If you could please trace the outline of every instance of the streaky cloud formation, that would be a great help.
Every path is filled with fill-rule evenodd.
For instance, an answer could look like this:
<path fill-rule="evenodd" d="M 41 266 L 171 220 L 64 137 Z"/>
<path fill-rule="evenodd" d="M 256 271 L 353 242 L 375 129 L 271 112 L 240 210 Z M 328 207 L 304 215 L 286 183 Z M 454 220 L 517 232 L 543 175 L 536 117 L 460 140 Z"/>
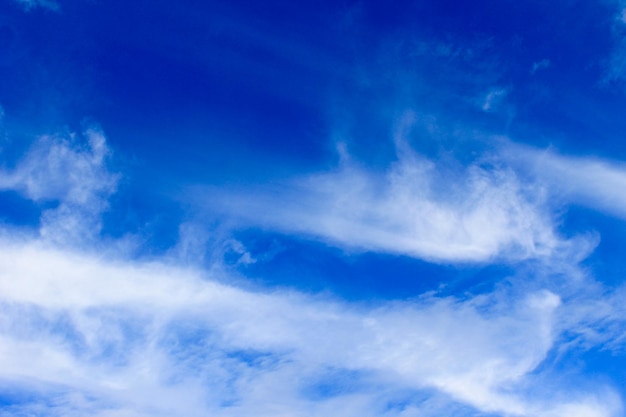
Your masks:
<path fill-rule="evenodd" d="M 460 171 L 448 168 L 416 153 L 406 143 L 402 136 L 408 126 L 399 128 L 396 138 L 398 157 L 383 173 L 368 170 L 344 156 L 344 162 L 336 170 L 287 181 L 280 185 L 252 187 L 244 190 L 210 189 L 205 208 L 239 220 L 245 226 L 250 225 L 305 235 L 355 250 L 378 251 L 412 256 L 436 262 L 484 262 L 495 259 L 521 260 L 532 258 L 545 258 L 565 250 L 574 243 L 561 238 L 555 228 L 544 184 L 525 182 L 512 167 L 500 163 L 499 158 L 486 157 Z M 403 123 L 411 123 L 410 112 Z"/>
<path fill-rule="evenodd" d="M 434 261 L 464 261 L 483 262 L 496 257 L 519 259 L 549 254 L 560 242 L 543 215 L 540 201 L 535 203 L 533 194 L 518 182 L 513 172 L 472 167 L 446 185 L 448 189 L 438 188 L 436 169 L 430 161 L 419 158 L 402 159 L 385 174 L 373 174 L 355 167 L 343 167 L 335 172 L 313 176 L 287 184 L 280 190 L 252 190 L 224 195 L 210 192 L 209 207 L 240 218 L 247 224 L 277 229 L 289 233 L 294 232 L 324 239 L 349 248 L 404 254 Z"/>
<path fill-rule="evenodd" d="M 626 187 L 626 165 L 622 162 L 604 160 L 600 158 L 567 156 L 561 155 L 551 149 L 543 150 L 534 149 L 520 144 L 514 145 L 510 144 L 505 146 L 504 153 L 512 164 L 523 166 L 535 177 L 538 182 L 549 185 L 555 197 L 570 203 L 579 204 L 626 220 L 626 197 L 623 192 Z"/>
<path fill-rule="evenodd" d="M 210 2 L 9 0 L 0 7 L 0 280 L 0 417 L 286 416 L 291 417 L 623 417 L 626 394 L 626 320 L 623 242 L 626 231 L 626 149 L 619 139 L 624 132 L 625 2 L 527 2 L 424 0 L 386 4 L 374 2 Z"/>
<path fill-rule="evenodd" d="M 609 385 L 589 387 L 566 384 L 540 367 L 553 349 L 560 349 L 564 335 L 596 329 L 601 321 L 624 322 L 622 311 L 610 302 L 592 318 L 583 313 L 594 305 L 571 294 L 564 298 L 540 285 L 510 293 L 500 288 L 486 294 L 463 297 L 423 295 L 412 300 L 367 303 L 351 302 L 289 290 L 250 290 L 234 285 L 224 269 L 205 270 L 156 261 L 131 260 L 114 248 L 108 251 L 68 248 L 66 230 L 46 222 L 50 212 L 43 211 L 40 237 L 5 232 L 0 242 L 0 379 L 25 399 L 2 409 L 6 415 L 85 415 L 107 416 L 190 415 L 301 415 L 379 416 L 440 415 L 468 406 L 486 413 L 526 416 L 615 416 L 621 409 L 621 399 Z M 100 130 L 86 131 L 87 145 L 48 135 L 38 140 L 14 169 L 2 174 L 3 188 L 17 190 L 34 201 L 59 200 L 59 207 L 69 206 L 61 223 L 83 224 L 86 209 L 91 215 L 89 226 L 100 215 L 117 177 L 108 170 L 106 141 Z M 452 207 L 408 198 L 429 193 L 433 166 L 405 149 L 402 159 L 386 178 L 389 193 L 402 210 L 383 200 L 387 222 L 406 221 L 404 210 L 417 203 L 434 211 Z M 500 208 L 506 198 L 525 208 L 518 185 L 510 177 L 472 167 L 469 176 L 471 203 L 484 204 L 493 222 L 501 212 L 519 216 L 521 207 L 511 213 Z M 308 180 L 315 191 L 339 184 L 348 205 L 359 214 L 353 195 L 363 198 L 374 183 L 367 172 L 350 167 L 328 178 L 318 176 Z M 585 342 L 595 345 L 614 340 L 621 324 L 603 338 L 585 338 Z M 581 280 L 575 293 L 583 293 L 593 282 Z M 538 381 L 548 388 L 539 392 L 528 388 Z M 389 237 L 403 232 L 400 227 L 387 231 Z M 79 185 L 74 175 L 63 175 L 69 170 L 83 178 Z M 371 182 L 354 187 L 356 180 Z"/>
<path fill-rule="evenodd" d="M 612 416 L 620 408 L 618 399 L 608 386 L 566 399 L 578 390 L 573 386 L 550 393 L 524 395 L 527 385 L 540 375 L 532 374 L 559 338 L 554 325 L 555 311 L 563 307 L 557 295 L 541 290 L 512 303 L 496 294 L 462 300 L 424 296 L 413 301 L 385 303 L 370 307 L 288 292 L 252 292 L 213 281 L 203 273 L 155 263 L 127 262 L 49 249 L 35 241 L 17 243 L 3 240 L 0 258 L 2 305 L 1 381 L 38 386 L 40 401 L 59 404 L 56 414 L 80 415 L 87 411 L 94 415 L 233 415 L 260 414 L 318 415 L 356 400 L 361 406 L 344 408 L 339 415 L 407 415 L 398 410 L 383 410 L 394 390 L 417 393 L 432 388 L 455 400 L 483 411 L 528 416 L 562 416 L 569 410 L 584 410 L 585 416 Z M 334 372 L 352 372 L 355 389 L 314 400 L 308 392 L 321 382 L 332 384 Z M 36 400 L 14 408 L 13 415 L 27 415 L 41 405 Z M 418 414 L 420 404 L 412 404 Z M 388 387 L 377 393 L 379 385 Z M 39 267 L 30 260 L 39 259 Z"/>

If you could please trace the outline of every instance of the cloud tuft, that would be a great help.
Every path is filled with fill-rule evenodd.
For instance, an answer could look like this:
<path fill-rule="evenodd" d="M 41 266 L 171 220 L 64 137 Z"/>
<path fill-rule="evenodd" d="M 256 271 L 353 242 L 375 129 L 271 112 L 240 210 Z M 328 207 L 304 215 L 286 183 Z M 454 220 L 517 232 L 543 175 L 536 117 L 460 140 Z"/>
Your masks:
<path fill-rule="evenodd" d="M 42 136 L 29 150 L 13 169 L 0 172 L 0 189 L 17 191 L 27 198 L 41 204 L 53 204 L 53 208 L 47 208 L 42 211 L 40 233 L 45 239 L 68 243 L 85 241 L 97 235 L 101 228 L 100 214 L 108 207 L 108 198 L 115 191 L 119 176 L 110 172 L 107 166 L 107 162 L 110 152 L 107 146 L 104 134 L 97 128 L 89 128 L 84 134 L 85 143 L 80 143 L 74 134 L 69 137 L 51 136 Z"/>

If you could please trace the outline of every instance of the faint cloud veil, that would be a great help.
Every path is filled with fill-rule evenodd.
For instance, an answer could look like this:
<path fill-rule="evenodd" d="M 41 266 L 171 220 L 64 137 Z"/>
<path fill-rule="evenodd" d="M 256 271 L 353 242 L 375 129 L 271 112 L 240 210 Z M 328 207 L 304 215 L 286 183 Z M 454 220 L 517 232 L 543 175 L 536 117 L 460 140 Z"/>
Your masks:
<path fill-rule="evenodd" d="M 12 0 L 20 5 L 26 11 L 30 11 L 36 8 L 42 8 L 54 11 L 60 11 L 60 5 L 56 1 L 50 0 Z"/>

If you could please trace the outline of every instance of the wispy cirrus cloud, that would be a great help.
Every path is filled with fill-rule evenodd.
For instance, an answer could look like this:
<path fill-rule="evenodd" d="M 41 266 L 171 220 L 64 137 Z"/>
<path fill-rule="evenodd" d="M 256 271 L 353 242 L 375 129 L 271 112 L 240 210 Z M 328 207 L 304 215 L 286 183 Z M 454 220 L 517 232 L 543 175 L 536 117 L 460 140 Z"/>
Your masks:
<path fill-rule="evenodd" d="M 591 304 L 572 295 L 559 296 L 559 286 L 547 287 L 539 280 L 507 290 L 497 288 L 485 294 L 448 297 L 427 294 L 408 300 L 356 303 L 296 291 L 248 289 L 237 286 L 224 269 L 203 270 L 177 266 L 176 249 L 167 262 L 134 260 L 114 248 L 102 253 L 96 226 L 118 179 L 107 163 L 108 148 L 101 130 L 88 130 L 84 136 L 87 143 L 57 136 L 42 136 L 13 167 L 1 173 L 2 189 L 19 191 L 27 200 L 59 202 L 52 211 L 67 207 L 59 224 L 77 224 L 74 233 L 91 233 L 89 240 L 69 238 L 64 227 L 56 227 L 44 209 L 40 236 L 23 237 L 4 230 L 0 242 L 0 383 L 10 386 L 1 412 L 7 415 L 175 416 L 313 415 L 364 416 L 463 415 L 469 412 L 548 417 L 579 414 L 594 417 L 613 417 L 621 413 L 621 400 L 610 384 L 589 386 L 571 375 L 567 383 L 542 365 L 552 353 L 580 340 L 578 334 L 603 328 L 605 338 L 585 337 L 585 343 L 596 345 L 615 340 L 623 312 L 609 301 L 593 319 L 583 313 Z M 392 242 L 403 239 L 408 222 L 432 239 L 411 255 L 479 260 L 493 256 L 552 257 L 571 242 L 558 238 L 537 187 L 524 185 L 513 169 L 475 164 L 455 176 L 412 152 L 400 134 L 396 138 L 400 159 L 383 176 L 350 162 L 335 172 L 310 177 L 291 186 L 299 193 L 262 195 L 266 200 L 247 199 L 248 215 L 271 215 L 288 219 L 289 233 L 301 233 L 295 224 L 307 220 L 310 227 L 344 225 L 341 233 L 354 232 L 364 248 L 380 251 L 406 250 Z M 590 283 L 584 279 L 577 282 L 575 293 L 583 293 Z M 297 207 L 319 209 L 298 214 Z M 180 256 L 183 264 L 187 255 L 183 245 Z"/>
<path fill-rule="evenodd" d="M 614 364 L 587 359 L 597 351 L 619 352 L 626 344 L 625 286 L 604 276 L 594 278 L 593 262 L 580 264 L 596 247 L 600 234 L 566 225 L 569 204 L 581 205 L 625 220 L 626 169 L 618 162 L 563 154 L 499 141 L 485 131 L 540 132 L 554 122 L 565 136 L 577 128 L 581 110 L 559 121 L 559 107 L 574 83 L 590 81 L 580 63 L 598 54 L 578 54 L 581 39 L 603 43 L 610 32 L 575 32 L 572 23 L 582 14 L 596 21 L 592 8 L 504 6 L 495 3 L 451 10 L 435 3 L 384 11 L 364 3 L 335 32 L 331 8 L 300 4 L 283 10 L 290 25 L 280 25 L 269 13 L 216 3 L 207 8 L 155 3 L 130 7 L 122 22 L 117 10 L 79 6 L 49 28 L 57 28 L 53 41 L 32 30 L 46 26 L 8 22 L 0 43 L 24 46 L 24 63 L 55 74 L 41 79 L 60 88 L 87 69 L 95 92 L 81 99 L 59 109 L 35 88 L 38 84 L 20 67 L 4 84 L 17 86 L 7 101 L 30 108 L 14 126 L 33 123 L 51 107 L 56 119 L 85 110 L 101 114 L 126 141 L 141 130 L 131 149 L 156 149 L 141 184 L 119 200 L 111 200 L 119 181 L 104 134 L 95 127 L 80 135 L 43 135 L 16 161 L 0 168 L 0 206 L 22 198 L 42 216 L 25 227 L 0 222 L 0 416 L 249 416 L 426 417 L 431 416 L 618 417 L 624 414 L 624 393 Z M 291 139 L 319 124 L 319 112 L 336 119 L 335 138 L 345 144 L 336 167 L 250 185 L 249 153 L 205 171 L 204 153 L 237 153 L 247 145 L 255 155 L 299 143 Z M 275 267 L 282 244 L 254 250 L 246 244 L 267 230 L 287 235 L 285 242 L 309 238 L 343 250 L 306 253 L 313 245 L 301 245 L 285 257 L 310 256 L 322 272 L 311 272 L 304 264 L 275 274 L 293 274 L 292 288 L 266 287 L 251 270 Z M 350 301 L 328 293 L 310 293 L 300 276 L 328 273 L 320 281 L 345 280 L 355 287 L 373 279 L 382 287 L 430 280 L 441 286 L 430 292 L 393 300 L 382 296 Z M 194 196 L 159 206 L 142 198 L 175 171 L 178 179 L 197 169 L 200 184 L 212 175 L 218 186 L 187 188 Z M 169 236 L 138 255 L 113 237 L 144 227 L 153 213 L 177 212 L 166 220 Z M 382 155 L 376 154 L 388 121 L 402 108 L 419 109 L 425 127 L 416 135 L 414 114 L 405 112 Z M 16 0 L 17 17 L 26 19 L 59 6 L 51 0 Z M 173 149 L 169 135 L 180 134 L 199 156 L 195 163 L 158 153 Z M 320 166 L 303 146 L 300 157 L 272 172 L 291 172 L 299 162 Z M 621 42 L 617 42 L 609 80 L 622 82 Z M 156 180 L 149 173 L 165 171 L 163 161 L 176 167 Z M 545 100 L 530 96 L 545 88 L 554 90 Z M 537 75 L 551 64 L 565 73 Z M 326 87 L 335 94 L 333 110 L 324 97 Z M 111 209 L 120 211 L 113 223 L 102 215 Z M 123 44 L 122 59 L 107 58 Z M 524 24 L 528 16 L 540 17 L 531 28 Z M 218 183 L 227 176 L 241 187 Z M 229 143 L 233 134 L 252 138 Z M 280 159 L 259 161 L 264 168 Z M 625 28 L 618 18 L 615 35 Z"/>
<path fill-rule="evenodd" d="M 541 150 L 517 144 L 509 144 L 505 145 L 503 153 L 510 163 L 519 167 L 523 167 L 526 172 L 534 176 L 535 180 L 549 187 L 556 198 L 561 199 L 568 203 L 579 204 L 626 220 L 626 197 L 623 192 L 626 187 L 626 165 L 618 161 L 612 161 L 600 158 L 568 156 L 562 155 L 551 149 Z"/>
<path fill-rule="evenodd" d="M 316 175 L 285 184 L 281 187 L 254 189 L 223 194 L 219 191 L 208 191 L 210 210 L 217 210 L 240 221 L 245 225 L 262 227 L 319 238 L 350 249 L 396 253 L 436 261 L 482 262 L 497 257 L 516 259 L 547 255 L 561 243 L 541 209 L 541 201 L 534 201 L 540 192 L 526 188 L 511 171 L 473 166 L 455 178 L 450 178 L 446 185 L 438 181 L 439 172 L 430 161 L 416 157 L 400 161 L 384 174 L 375 174 L 350 166 L 326 174 Z"/>
<path fill-rule="evenodd" d="M 554 227 L 551 211 L 546 204 L 546 191 L 541 184 L 523 181 L 515 170 L 498 162 L 498 158 L 481 160 L 470 166 L 456 170 L 417 154 L 405 142 L 403 136 L 411 123 L 410 114 L 396 134 L 398 157 L 384 172 L 367 170 L 344 156 L 344 163 L 334 170 L 288 181 L 279 185 L 252 187 L 244 190 L 212 189 L 199 191 L 206 194 L 205 209 L 236 219 L 243 225 L 274 229 L 316 238 L 350 249 L 401 254 L 439 262 L 484 262 L 495 258 L 515 260 L 548 256 L 571 244 L 560 238 Z"/>
<path fill-rule="evenodd" d="M 427 389 L 444 396 L 446 407 L 464 403 L 483 411 L 517 415 L 556 416 L 567 408 L 586 410 L 587 416 L 612 416 L 621 407 L 609 387 L 585 392 L 566 386 L 555 391 L 556 399 L 567 393 L 577 400 L 551 400 L 549 395 L 527 394 L 525 386 L 534 378 L 531 374 L 558 340 L 553 328 L 554 312 L 562 307 L 558 295 L 545 291 L 534 292 L 511 303 L 496 294 L 463 300 L 425 296 L 414 301 L 385 303 L 370 307 L 290 292 L 253 292 L 214 281 L 200 272 L 161 264 L 117 261 L 44 248 L 34 242 L 19 245 L 3 240 L 0 260 L 2 307 L 0 380 L 41 387 L 34 400 L 14 405 L 17 416 L 36 409 L 42 402 L 58 404 L 55 413 L 78 416 L 87 411 L 94 415 L 245 415 L 254 411 L 257 415 L 318 415 L 334 408 L 342 416 L 406 415 L 402 409 L 384 409 L 399 394 L 413 415 L 421 410 L 410 398 Z M 336 378 L 344 372 L 352 382 L 344 387 Z"/>

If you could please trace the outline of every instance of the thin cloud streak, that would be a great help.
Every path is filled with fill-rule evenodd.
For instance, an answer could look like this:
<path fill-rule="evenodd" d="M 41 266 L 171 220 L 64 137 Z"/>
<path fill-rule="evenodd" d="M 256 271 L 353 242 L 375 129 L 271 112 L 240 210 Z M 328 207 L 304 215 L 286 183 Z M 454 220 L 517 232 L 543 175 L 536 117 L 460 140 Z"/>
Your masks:
<path fill-rule="evenodd" d="M 618 162 L 586 157 L 567 157 L 550 150 L 542 150 L 505 141 L 501 143 L 493 156 L 456 172 L 415 153 L 403 143 L 398 143 L 399 157 L 384 173 L 366 170 L 344 155 L 342 163 L 337 169 L 269 186 L 251 186 L 244 190 L 202 189 L 194 191 L 207 196 L 203 209 L 231 219 L 241 227 L 251 226 L 298 234 L 352 250 L 385 252 L 411 256 L 435 262 L 484 262 L 496 260 L 517 261 L 528 259 L 540 259 L 547 262 L 576 263 L 592 251 L 598 240 L 593 234 L 566 239 L 559 235 L 557 213 L 568 204 L 579 204 L 626 220 L 626 166 Z"/>
<path fill-rule="evenodd" d="M 370 172 L 350 162 L 330 172 L 313 175 L 272 187 L 262 186 L 240 190 L 208 189 L 197 191 L 206 195 L 205 209 L 239 221 L 242 226 L 256 226 L 318 238 L 349 249 L 403 254 L 437 262 L 484 262 L 498 258 L 513 260 L 547 257 L 572 243 L 562 240 L 553 229 L 552 220 L 543 200 L 544 190 L 537 186 L 523 183 L 513 170 L 503 167 L 474 165 L 456 173 L 440 169 L 435 163 L 405 149 L 396 161 L 385 173 Z"/>
<path fill-rule="evenodd" d="M 615 216 L 622 219 L 626 219 L 626 196 L 623 191 L 626 187 L 626 165 L 620 162 L 604 160 L 599 158 L 563 156 L 552 150 L 541 150 L 517 144 L 508 143 L 504 147 L 505 158 L 513 164 L 524 168 L 540 182 L 551 188 L 554 195 L 568 203 L 578 204 Z"/>

